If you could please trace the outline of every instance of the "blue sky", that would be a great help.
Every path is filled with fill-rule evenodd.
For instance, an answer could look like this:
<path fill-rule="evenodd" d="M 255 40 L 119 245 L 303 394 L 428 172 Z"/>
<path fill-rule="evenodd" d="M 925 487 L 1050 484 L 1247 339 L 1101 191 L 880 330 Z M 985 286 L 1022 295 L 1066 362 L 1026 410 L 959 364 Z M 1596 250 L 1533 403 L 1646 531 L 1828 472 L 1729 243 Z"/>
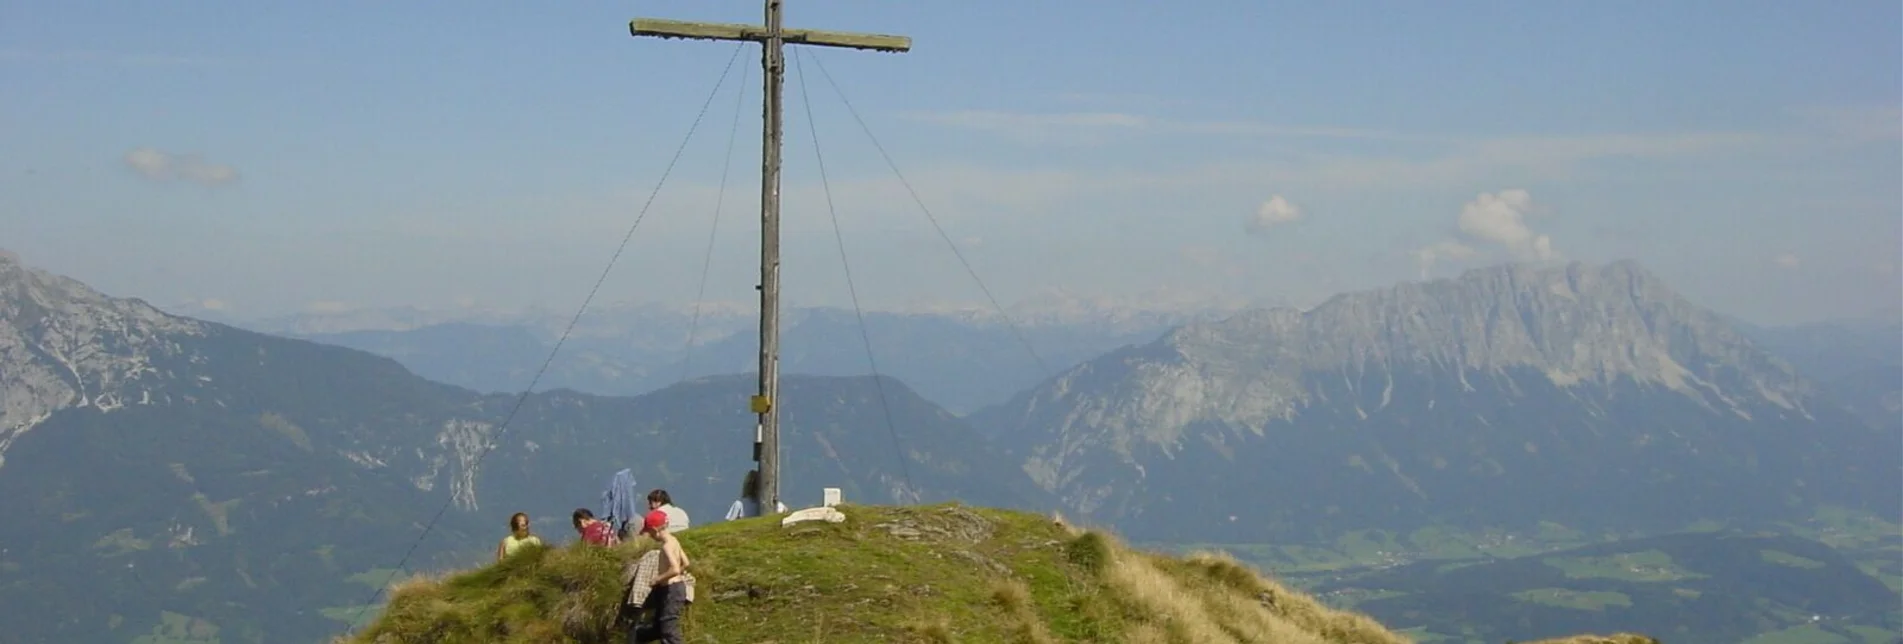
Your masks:
<path fill-rule="evenodd" d="M 1637 259 L 1700 303 L 1759 322 L 1779 322 L 1898 311 L 1903 272 L 1903 9 L 1892 1 L 1794 2 L 969 2 L 789 1 L 788 26 L 909 34 L 915 50 L 901 55 L 809 49 L 802 53 L 825 161 L 862 298 L 880 308 L 983 300 L 812 64 L 823 62 L 937 217 L 1003 301 L 1057 289 L 1103 298 L 1218 297 L 1308 304 L 1339 290 L 1374 287 L 1498 262 Z M 238 316 L 395 304 L 574 307 L 613 250 L 738 45 L 630 38 L 626 21 L 637 16 L 742 22 L 759 20 L 758 2 L 14 2 L 0 8 L 0 247 L 111 292 L 166 304 L 209 300 Z M 605 289 L 606 300 L 684 302 L 693 298 L 736 104 L 740 120 L 708 299 L 751 298 L 757 237 L 758 48 L 747 47 Z M 785 274 L 790 302 L 841 305 L 846 295 L 796 76 L 788 75 Z"/>

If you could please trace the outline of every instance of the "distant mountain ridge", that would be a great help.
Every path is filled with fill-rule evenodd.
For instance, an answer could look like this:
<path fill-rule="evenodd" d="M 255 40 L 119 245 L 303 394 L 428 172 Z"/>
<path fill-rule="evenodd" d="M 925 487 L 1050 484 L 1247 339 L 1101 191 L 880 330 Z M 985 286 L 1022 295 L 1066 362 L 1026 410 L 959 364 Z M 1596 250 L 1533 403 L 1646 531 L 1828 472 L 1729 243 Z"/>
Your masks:
<path fill-rule="evenodd" d="M 1812 385 L 1708 311 L 1690 303 L 1633 262 L 1593 267 L 1577 263 L 1555 268 L 1514 265 L 1474 270 L 1455 278 L 1340 295 L 1306 312 L 1283 309 L 1242 313 L 1219 322 L 1185 325 L 1153 343 L 1100 356 L 1007 403 L 972 415 L 973 424 L 1012 450 L 1039 484 L 1098 520 L 1127 525 L 1141 538 L 1235 538 L 1460 520 L 1507 523 L 1540 517 L 1588 524 L 1659 526 L 1690 514 L 1746 517 L 1776 514 L 1784 504 L 1831 500 L 1890 512 L 1898 505 L 1899 437 L 1874 430 L 1816 396 Z M 1237 489 L 1261 495 L 1258 503 L 1237 503 Z"/>
<path fill-rule="evenodd" d="M 1148 293 L 1130 297 L 1091 297 L 1055 290 L 1036 294 L 1000 313 L 997 309 L 947 305 L 865 310 L 866 330 L 883 371 L 908 383 L 928 398 L 961 414 L 994 404 L 1074 364 L 1127 344 L 1145 343 L 1181 323 L 1222 318 L 1253 303 L 1179 292 Z M 393 358 L 427 378 L 485 392 L 514 392 L 524 388 L 572 317 L 569 313 L 534 309 L 509 310 L 476 306 L 361 308 L 244 320 L 188 302 L 174 308 L 251 330 L 349 347 Z M 699 306 L 650 303 L 622 303 L 593 306 L 581 320 L 539 385 L 606 395 L 638 395 L 690 378 L 754 370 L 757 363 L 757 303 L 707 302 Z M 790 305 L 782 310 L 782 374 L 869 375 L 858 319 L 850 309 Z"/>
<path fill-rule="evenodd" d="M 951 320 L 973 326 L 1090 326 L 1124 331 L 1212 318 L 1263 305 L 1265 301 L 1228 298 L 1166 289 L 1123 297 L 1091 297 L 1054 289 L 1032 295 L 1001 312 L 994 308 L 959 304 L 928 305 L 866 309 L 866 314 Z M 436 306 L 346 307 L 256 318 L 237 316 L 223 304 L 209 309 L 204 302 L 193 301 L 162 307 L 172 312 L 276 335 L 296 337 L 372 331 L 400 332 L 447 324 L 525 327 L 540 337 L 552 338 L 568 325 L 571 313 L 538 307 L 508 308 L 475 305 L 446 307 Z M 624 302 L 595 305 L 578 330 L 579 337 L 619 337 L 646 326 L 683 331 L 695 317 L 703 326 L 700 341 L 714 340 L 751 327 L 757 319 L 758 302 L 708 301 L 698 305 L 645 302 Z M 790 321 L 811 311 L 840 311 L 833 306 L 783 305 L 782 316 Z"/>
<path fill-rule="evenodd" d="M 973 320 L 953 315 L 867 312 L 864 329 L 883 373 L 899 378 L 931 400 L 961 413 L 1001 401 L 1063 369 L 1121 346 L 1150 342 L 1175 324 L 1167 317 L 1029 325 L 1015 329 L 997 321 Z M 613 312 L 595 312 L 583 319 L 594 327 L 590 335 L 569 338 L 539 386 L 611 395 L 635 395 L 654 391 L 689 378 L 754 371 L 757 363 L 758 336 L 750 330 L 755 318 L 704 321 L 691 348 L 687 342 L 690 319 L 644 314 L 618 319 Z M 520 391 L 547 357 L 554 342 L 526 325 L 497 325 L 451 322 L 398 331 L 364 330 L 299 336 L 304 339 L 358 349 L 395 359 L 427 378 L 487 392 Z M 841 376 L 870 374 L 859 317 L 849 310 L 816 308 L 789 311 L 782 317 L 782 374 Z"/>
<path fill-rule="evenodd" d="M 1891 318 L 1823 322 L 1773 328 L 1746 326 L 1743 330 L 1759 345 L 1792 363 L 1799 371 L 1815 381 L 1821 390 L 1874 426 L 1903 434 L 1903 320 Z"/>

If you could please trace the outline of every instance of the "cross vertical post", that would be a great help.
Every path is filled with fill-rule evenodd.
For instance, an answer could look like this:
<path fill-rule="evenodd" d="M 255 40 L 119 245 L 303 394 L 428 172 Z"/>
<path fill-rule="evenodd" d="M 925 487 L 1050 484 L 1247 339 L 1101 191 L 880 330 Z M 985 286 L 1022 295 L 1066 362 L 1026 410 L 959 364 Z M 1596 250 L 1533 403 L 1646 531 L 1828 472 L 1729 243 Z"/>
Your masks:
<path fill-rule="evenodd" d="M 759 505 L 763 514 L 775 510 L 780 497 L 778 376 L 779 228 L 782 134 L 782 96 L 784 69 L 782 30 L 782 0 L 765 0 L 766 35 L 762 42 L 763 88 L 763 138 L 761 204 L 760 327 L 758 378 L 758 396 L 765 401 L 765 405 L 754 405 L 759 417 L 755 458 L 760 472 Z"/>
<path fill-rule="evenodd" d="M 761 251 L 759 291 L 761 297 L 758 392 L 750 401 L 751 410 L 759 416 L 752 453 L 759 472 L 757 487 L 747 492 L 762 514 L 775 513 L 780 504 L 779 421 L 779 232 L 782 132 L 783 45 L 789 43 L 902 53 L 910 50 L 910 38 L 899 36 L 782 28 L 782 0 L 765 0 L 764 26 L 635 18 L 630 24 L 630 34 L 636 37 L 649 37 L 758 42 L 763 45 L 762 66 L 764 73 L 761 197 Z"/>

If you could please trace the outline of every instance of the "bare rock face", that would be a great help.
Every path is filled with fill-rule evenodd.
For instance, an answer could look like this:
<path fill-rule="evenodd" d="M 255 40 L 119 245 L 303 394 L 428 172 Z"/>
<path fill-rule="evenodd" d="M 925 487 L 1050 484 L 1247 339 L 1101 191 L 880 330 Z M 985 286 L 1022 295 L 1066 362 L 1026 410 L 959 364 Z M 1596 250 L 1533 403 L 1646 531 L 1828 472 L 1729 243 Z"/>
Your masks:
<path fill-rule="evenodd" d="M 1503 266 L 1478 270 L 1450 279 L 1340 295 L 1308 311 L 1273 308 L 1180 328 L 1149 345 L 1118 351 L 1081 365 L 1009 403 L 974 415 L 974 424 L 1012 447 L 1033 479 L 1097 520 L 1112 520 L 1134 535 L 1207 539 L 1215 533 L 1256 540 L 1280 526 L 1389 526 L 1451 515 L 1580 517 L 1601 507 L 1600 496 L 1627 490 L 1651 500 L 1601 513 L 1611 521 L 1751 505 L 1750 495 L 1856 498 L 1855 484 L 1898 475 L 1894 449 L 1887 460 L 1856 455 L 1886 448 L 1887 442 L 1823 403 L 1789 365 L 1765 353 L 1716 314 L 1690 303 L 1631 261 L 1601 266 Z"/>
<path fill-rule="evenodd" d="M 127 405 L 163 404 L 170 401 L 166 394 L 153 395 L 159 384 L 178 380 L 178 373 L 158 365 L 181 359 L 190 362 L 189 351 L 177 341 L 180 336 L 203 335 L 203 323 L 166 314 L 140 301 L 111 299 L 74 280 L 27 268 L 13 254 L 0 251 L 0 466 L 4 466 L 6 451 L 18 438 L 61 409 L 89 406 L 105 412 Z"/>

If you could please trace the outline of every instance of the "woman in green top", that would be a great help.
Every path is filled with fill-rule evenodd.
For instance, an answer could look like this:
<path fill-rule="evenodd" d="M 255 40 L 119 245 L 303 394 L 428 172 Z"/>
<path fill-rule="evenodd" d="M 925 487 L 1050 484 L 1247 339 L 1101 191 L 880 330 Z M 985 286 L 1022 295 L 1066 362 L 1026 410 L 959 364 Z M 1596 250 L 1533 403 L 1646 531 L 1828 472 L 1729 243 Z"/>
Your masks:
<path fill-rule="evenodd" d="M 538 546 L 543 545 L 542 541 L 530 532 L 528 514 L 519 512 L 510 517 L 510 528 L 511 534 L 503 538 L 499 544 L 496 557 L 499 561 L 526 545 L 532 544 Z"/>

